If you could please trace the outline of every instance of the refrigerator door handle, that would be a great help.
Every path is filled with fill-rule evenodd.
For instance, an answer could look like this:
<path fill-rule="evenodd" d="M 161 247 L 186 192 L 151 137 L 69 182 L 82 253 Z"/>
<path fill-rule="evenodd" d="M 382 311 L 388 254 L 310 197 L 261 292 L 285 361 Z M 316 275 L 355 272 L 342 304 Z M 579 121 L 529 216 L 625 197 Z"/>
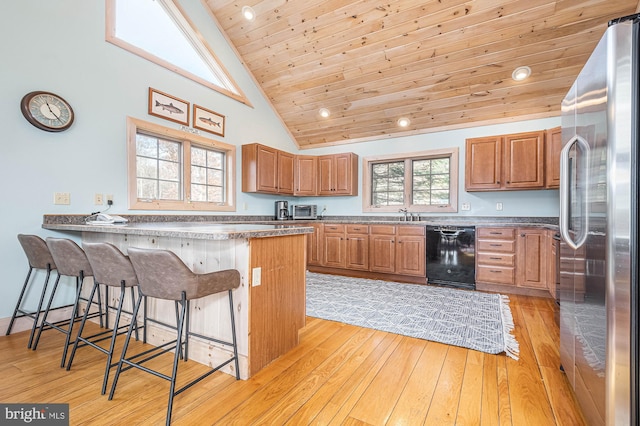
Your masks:
<path fill-rule="evenodd" d="M 584 227 L 581 237 L 576 241 L 573 240 L 569 231 L 570 217 L 569 218 L 570 211 L 569 207 L 570 199 L 570 194 L 569 190 L 571 182 L 571 177 L 569 171 L 569 163 L 570 159 L 569 152 L 575 144 L 583 150 L 585 169 L 583 172 L 585 176 L 585 181 L 588 182 L 589 152 L 589 145 L 587 141 L 579 135 L 575 135 L 570 140 L 562 149 L 560 157 L 560 203 L 559 230 L 563 239 L 572 249 L 576 250 L 584 244 L 588 235 L 588 199 L 588 191 L 584 191 L 582 205 L 584 209 L 582 216 L 584 223 Z"/>

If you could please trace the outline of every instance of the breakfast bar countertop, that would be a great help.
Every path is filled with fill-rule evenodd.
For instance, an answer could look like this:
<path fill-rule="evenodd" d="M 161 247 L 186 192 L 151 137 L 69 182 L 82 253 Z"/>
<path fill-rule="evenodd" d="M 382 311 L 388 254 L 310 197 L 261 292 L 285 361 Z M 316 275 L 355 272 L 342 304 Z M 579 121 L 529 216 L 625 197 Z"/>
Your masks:
<path fill-rule="evenodd" d="M 151 236 L 215 240 L 258 238 L 313 233 L 313 227 L 296 225 L 238 224 L 207 222 L 147 222 L 145 223 L 111 224 L 101 225 L 92 224 L 54 223 L 43 223 L 42 228 L 51 230 L 91 232 Z"/>

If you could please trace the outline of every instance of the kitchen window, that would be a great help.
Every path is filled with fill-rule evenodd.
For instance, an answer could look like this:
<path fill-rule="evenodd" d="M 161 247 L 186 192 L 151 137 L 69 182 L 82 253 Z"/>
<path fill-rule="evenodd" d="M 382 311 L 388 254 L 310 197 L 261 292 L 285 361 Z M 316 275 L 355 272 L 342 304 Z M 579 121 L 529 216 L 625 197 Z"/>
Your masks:
<path fill-rule="evenodd" d="M 197 135 L 130 118 L 128 122 L 129 195 L 129 208 L 145 210 L 180 210 L 235 211 L 234 183 L 235 147 Z"/>
<path fill-rule="evenodd" d="M 363 212 L 397 212 L 401 209 L 406 209 L 411 212 L 457 212 L 458 170 L 458 148 L 443 150 L 429 151 L 381 157 L 369 157 L 364 159 L 363 194 Z"/>

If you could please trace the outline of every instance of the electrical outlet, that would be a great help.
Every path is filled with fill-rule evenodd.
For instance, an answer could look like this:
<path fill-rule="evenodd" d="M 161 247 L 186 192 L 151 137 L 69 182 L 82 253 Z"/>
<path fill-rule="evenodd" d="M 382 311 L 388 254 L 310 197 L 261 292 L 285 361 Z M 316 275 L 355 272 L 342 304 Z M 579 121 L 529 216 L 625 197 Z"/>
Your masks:
<path fill-rule="evenodd" d="M 104 203 L 103 194 L 96 193 L 94 196 L 94 204 L 97 205 L 103 205 Z"/>
<path fill-rule="evenodd" d="M 503 209 L 503 203 L 501 202 L 497 202 L 496 205 L 496 210 L 498 211 L 502 211 Z"/>
<path fill-rule="evenodd" d="M 260 286 L 261 284 L 261 267 L 256 267 L 252 269 L 252 286 Z"/>
<path fill-rule="evenodd" d="M 469 211 L 470 209 L 470 203 L 466 202 L 468 203 L 462 203 L 461 208 L 462 211 Z"/>
<path fill-rule="evenodd" d="M 70 205 L 70 193 L 66 192 L 55 192 L 54 195 L 54 204 L 59 205 Z"/>

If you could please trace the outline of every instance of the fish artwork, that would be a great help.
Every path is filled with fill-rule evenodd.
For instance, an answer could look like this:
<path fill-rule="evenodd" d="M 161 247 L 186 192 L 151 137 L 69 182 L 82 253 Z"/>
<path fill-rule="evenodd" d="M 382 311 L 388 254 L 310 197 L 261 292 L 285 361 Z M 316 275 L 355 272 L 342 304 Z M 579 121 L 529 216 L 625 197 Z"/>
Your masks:
<path fill-rule="evenodd" d="M 199 120 L 211 126 L 221 127 L 220 122 L 214 122 L 211 118 L 205 117 L 199 117 Z"/>
<path fill-rule="evenodd" d="M 182 114 L 185 112 L 179 108 L 175 106 L 170 102 L 169 104 L 163 104 L 156 100 L 154 105 L 157 107 L 161 107 L 163 111 L 164 110 L 168 111 L 170 114 L 174 113 L 178 114 Z"/>

